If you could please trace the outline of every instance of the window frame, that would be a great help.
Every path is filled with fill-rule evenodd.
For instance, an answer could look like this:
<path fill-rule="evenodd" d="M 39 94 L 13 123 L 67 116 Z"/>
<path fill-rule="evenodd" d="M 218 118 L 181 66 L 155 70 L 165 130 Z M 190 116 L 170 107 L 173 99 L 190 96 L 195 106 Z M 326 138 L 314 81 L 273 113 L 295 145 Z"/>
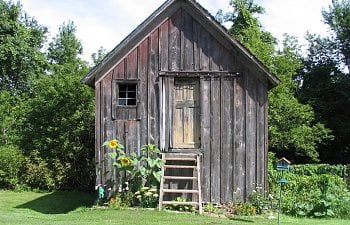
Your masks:
<path fill-rule="evenodd" d="M 137 83 L 133 83 L 127 82 L 129 83 L 118 83 L 118 87 L 117 106 L 119 107 L 130 107 L 137 106 L 137 87 Z M 125 86 L 125 90 L 121 90 L 121 86 Z M 121 93 L 123 93 L 126 95 L 122 97 L 120 97 Z M 121 101 L 125 101 L 125 104 L 121 104 L 120 105 Z M 134 104 L 127 104 L 130 102 L 134 102 Z M 133 94 L 134 96 L 132 97 L 129 95 Z"/>
<path fill-rule="evenodd" d="M 138 95 L 139 87 L 139 80 L 131 80 L 119 79 L 115 79 L 113 82 L 114 85 L 113 90 L 114 94 L 113 95 L 113 108 L 135 108 L 138 106 L 139 102 L 139 93 Z M 120 96 L 119 98 L 120 92 L 120 85 L 134 85 L 136 86 L 135 95 L 135 105 L 120 105 L 119 102 Z"/>

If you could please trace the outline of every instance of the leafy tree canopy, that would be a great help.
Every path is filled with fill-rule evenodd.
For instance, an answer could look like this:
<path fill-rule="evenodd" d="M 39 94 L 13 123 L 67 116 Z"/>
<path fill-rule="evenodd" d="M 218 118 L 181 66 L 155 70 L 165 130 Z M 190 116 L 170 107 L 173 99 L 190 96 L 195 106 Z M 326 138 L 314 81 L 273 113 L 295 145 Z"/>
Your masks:
<path fill-rule="evenodd" d="M 325 126 L 316 122 L 312 106 L 301 104 L 296 97 L 298 85 L 294 78 L 302 67 L 302 61 L 299 53 L 300 49 L 296 39 L 287 35 L 286 34 L 281 51 L 276 48 L 277 41 L 270 32 L 264 30 L 264 29 L 256 16 L 264 12 L 262 7 L 255 4 L 253 0 L 233 0 L 229 2 L 233 8 L 233 12 L 220 15 L 224 20 L 232 22 L 232 27 L 228 30 L 232 35 L 244 45 L 268 67 L 271 71 L 277 75 L 282 82 L 279 86 L 270 91 L 269 96 L 269 143 L 270 149 L 280 155 L 286 156 L 300 162 L 311 161 L 319 161 L 319 155 L 317 149 L 318 145 L 330 138 L 329 131 Z"/>
<path fill-rule="evenodd" d="M 33 19 L 23 12 L 19 3 L 16 4 L 2 0 L 0 0 L 0 90 L 7 90 L 14 94 L 27 89 L 31 78 L 36 77 L 43 73 L 46 67 L 47 61 L 41 49 L 46 37 L 47 28 L 39 24 Z"/>

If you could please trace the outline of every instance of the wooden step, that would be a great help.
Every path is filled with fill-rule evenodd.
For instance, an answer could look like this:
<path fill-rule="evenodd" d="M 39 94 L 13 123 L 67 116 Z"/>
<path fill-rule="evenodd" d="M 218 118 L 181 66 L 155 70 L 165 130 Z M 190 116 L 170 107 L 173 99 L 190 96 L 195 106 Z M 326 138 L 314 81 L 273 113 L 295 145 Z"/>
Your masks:
<path fill-rule="evenodd" d="M 164 179 L 167 180 L 196 180 L 197 178 L 198 177 L 194 177 L 178 176 L 164 176 Z"/>
<path fill-rule="evenodd" d="M 166 205 L 191 205 L 198 206 L 198 202 L 186 202 L 170 201 L 163 201 L 163 204 Z"/>
<path fill-rule="evenodd" d="M 164 167 L 163 165 L 164 169 L 196 169 L 197 167 L 197 166 L 181 165 L 164 165 Z"/>
<path fill-rule="evenodd" d="M 165 158 L 164 160 L 169 161 L 196 161 L 196 159 L 194 158 L 182 158 L 178 157 L 174 158 L 170 157 L 169 158 Z"/>
<path fill-rule="evenodd" d="M 200 154 L 194 154 L 172 153 L 162 153 L 162 158 L 166 164 L 162 167 L 162 177 L 160 182 L 159 205 L 159 210 L 161 210 L 163 205 L 190 205 L 198 207 L 198 211 L 201 215 L 203 211 L 201 192 L 201 184 L 200 179 L 201 175 L 200 171 L 201 169 L 201 165 Z M 194 186 L 193 189 L 186 189 L 187 185 L 184 189 L 164 189 L 164 184 L 168 180 L 181 180 L 184 182 L 192 182 Z M 171 195 L 171 193 L 186 194 L 192 194 L 192 200 L 188 202 L 169 201 L 163 201 L 164 195 Z M 179 174 L 172 176 L 173 175 L 164 176 L 165 172 L 168 168 L 169 171 L 178 169 Z M 183 174 L 183 176 L 179 176 L 184 171 L 181 169 L 193 169 L 193 176 Z M 178 165 L 182 162 L 188 162 L 187 165 Z M 166 163 L 172 162 L 172 166 Z M 198 201 L 193 201 L 195 199 Z M 179 188 L 178 186 L 175 188 Z"/>
<path fill-rule="evenodd" d="M 162 191 L 166 193 L 187 193 L 192 194 L 190 193 L 194 194 L 198 194 L 200 192 L 197 190 L 181 189 L 163 189 Z"/>

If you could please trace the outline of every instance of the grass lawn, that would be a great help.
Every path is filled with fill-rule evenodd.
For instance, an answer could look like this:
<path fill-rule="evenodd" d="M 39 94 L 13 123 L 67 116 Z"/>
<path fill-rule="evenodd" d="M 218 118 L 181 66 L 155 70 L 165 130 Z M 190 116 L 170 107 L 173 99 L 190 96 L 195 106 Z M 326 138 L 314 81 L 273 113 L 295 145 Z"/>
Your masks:
<path fill-rule="evenodd" d="M 252 217 L 236 217 L 232 219 L 226 218 L 216 218 L 203 215 L 184 213 L 179 213 L 153 210 L 131 209 L 118 210 L 108 209 L 92 209 L 91 207 L 94 203 L 95 195 L 78 192 L 59 192 L 45 193 L 23 192 L 19 193 L 8 191 L 0 191 L 0 225 L 11 225 L 15 224 L 26 225 L 106 225 L 116 224 L 127 225 L 148 225 L 159 224 L 174 225 L 199 224 L 203 225 L 208 224 L 213 225 L 217 224 L 244 225 L 252 224 L 267 225 L 277 224 L 277 219 L 271 220 L 265 218 L 268 216 Z M 350 220 L 340 220 L 336 219 L 332 220 L 301 219 L 292 217 L 282 216 L 281 224 L 296 225 L 317 225 L 321 224 L 328 225 L 350 225 Z"/>

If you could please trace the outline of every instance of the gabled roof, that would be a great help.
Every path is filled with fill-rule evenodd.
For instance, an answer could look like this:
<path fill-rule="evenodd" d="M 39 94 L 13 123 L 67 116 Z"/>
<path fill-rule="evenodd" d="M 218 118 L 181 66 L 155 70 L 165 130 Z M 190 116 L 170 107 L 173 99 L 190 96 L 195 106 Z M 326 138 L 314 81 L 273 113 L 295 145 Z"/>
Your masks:
<path fill-rule="evenodd" d="M 101 62 L 92 69 L 90 71 L 82 80 L 82 82 L 92 87 L 94 87 L 96 81 L 100 80 L 106 73 L 134 47 L 156 27 L 165 19 L 177 10 L 178 8 L 183 7 L 190 12 L 192 16 L 201 22 L 211 26 L 215 33 L 211 34 L 227 43 L 226 47 L 233 49 L 239 52 L 249 60 L 260 71 L 265 75 L 269 83 L 269 88 L 276 86 L 280 81 L 277 77 L 270 72 L 268 68 L 261 63 L 251 52 L 236 40 L 230 36 L 225 28 L 219 24 L 209 12 L 194 0 L 168 0 L 154 12 L 111 51 L 106 56 Z"/>

